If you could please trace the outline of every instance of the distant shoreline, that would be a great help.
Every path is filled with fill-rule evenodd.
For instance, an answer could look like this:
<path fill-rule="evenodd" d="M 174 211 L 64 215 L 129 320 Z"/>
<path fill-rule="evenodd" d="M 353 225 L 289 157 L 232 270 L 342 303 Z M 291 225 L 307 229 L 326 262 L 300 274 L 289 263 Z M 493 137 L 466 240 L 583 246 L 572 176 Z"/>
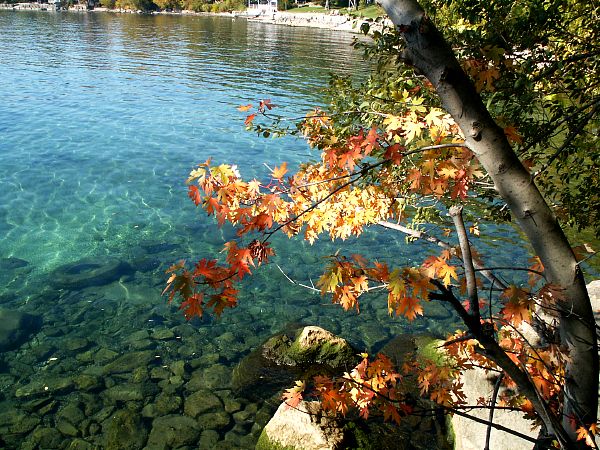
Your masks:
<path fill-rule="evenodd" d="M 375 24 L 367 19 L 338 14 L 312 13 L 296 13 L 285 11 L 280 11 L 270 14 L 256 14 L 251 11 L 238 11 L 218 13 L 202 12 L 197 12 L 186 10 L 176 12 L 156 11 L 147 13 L 140 11 L 120 9 L 97 8 L 89 10 L 83 7 L 75 6 L 61 12 L 90 13 L 103 12 L 123 14 L 142 14 L 188 16 L 213 16 L 228 17 L 235 20 L 239 18 L 254 22 L 299 27 L 317 28 L 355 33 L 360 33 L 362 23 L 367 22 L 372 26 L 377 25 L 380 29 L 382 24 Z M 0 10 L 29 11 L 47 11 L 54 12 L 58 10 L 52 5 L 35 3 L 18 3 L 14 4 L 0 3 Z"/>

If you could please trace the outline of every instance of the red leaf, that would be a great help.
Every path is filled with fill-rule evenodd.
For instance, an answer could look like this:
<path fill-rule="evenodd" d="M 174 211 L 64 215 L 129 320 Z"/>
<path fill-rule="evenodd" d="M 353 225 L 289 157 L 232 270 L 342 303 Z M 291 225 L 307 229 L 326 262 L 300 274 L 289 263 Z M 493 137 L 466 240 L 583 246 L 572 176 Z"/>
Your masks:
<path fill-rule="evenodd" d="M 195 204 L 197 207 L 201 202 L 201 196 L 198 187 L 193 185 L 189 185 L 191 186 L 188 186 L 188 195 L 189 197 Z"/>

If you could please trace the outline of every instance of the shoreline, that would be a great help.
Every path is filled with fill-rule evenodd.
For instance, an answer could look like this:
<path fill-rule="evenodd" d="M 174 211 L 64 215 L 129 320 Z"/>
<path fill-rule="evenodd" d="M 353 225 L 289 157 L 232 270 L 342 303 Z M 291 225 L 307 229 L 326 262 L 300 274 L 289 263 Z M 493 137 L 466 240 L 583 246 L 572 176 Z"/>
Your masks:
<path fill-rule="evenodd" d="M 0 3 L 0 10 L 25 11 L 42 11 L 55 12 L 60 11 L 80 13 L 94 13 L 103 12 L 119 14 L 140 14 L 186 16 L 209 16 L 228 17 L 233 20 L 244 19 L 250 22 L 299 27 L 315 28 L 362 34 L 361 25 L 366 22 L 371 28 L 371 32 L 375 29 L 381 30 L 386 21 L 377 23 L 371 19 L 368 19 L 333 13 L 328 14 L 322 13 L 297 13 L 285 11 L 280 11 L 270 14 L 255 14 L 251 11 L 236 11 L 219 13 L 199 12 L 184 10 L 175 12 L 163 11 L 144 12 L 139 10 L 113 9 L 100 7 L 89 10 L 82 6 L 77 5 L 68 9 L 57 9 L 54 5 L 35 3 L 18 3 L 14 4 Z"/>

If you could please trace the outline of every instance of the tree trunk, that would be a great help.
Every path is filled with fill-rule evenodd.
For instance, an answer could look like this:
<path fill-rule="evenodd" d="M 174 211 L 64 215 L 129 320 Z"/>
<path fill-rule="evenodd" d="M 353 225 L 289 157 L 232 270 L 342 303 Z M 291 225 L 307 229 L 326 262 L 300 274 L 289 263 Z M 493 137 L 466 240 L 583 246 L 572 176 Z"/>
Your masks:
<path fill-rule="evenodd" d="M 406 49 L 402 55 L 406 62 L 414 66 L 431 81 L 440 97 L 444 106 L 461 128 L 466 137 L 466 143 L 492 178 L 496 189 L 504 199 L 544 265 L 548 282 L 561 287 L 564 295 L 563 310 L 560 316 L 561 342 L 569 351 L 564 392 L 563 426 L 575 441 L 575 430 L 571 418 L 576 417 L 578 426 L 595 422 L 598 404 L 598 357 L 594 318 L 584 280 L 569 243 L 552 212 L 508 142 L 503 131 L 493 120 L 469 78 L 460 67 L 453 52 L 441 34 L 429 20 L 416 0 L 382 0 L 382 6 L 405 39 Z"/>

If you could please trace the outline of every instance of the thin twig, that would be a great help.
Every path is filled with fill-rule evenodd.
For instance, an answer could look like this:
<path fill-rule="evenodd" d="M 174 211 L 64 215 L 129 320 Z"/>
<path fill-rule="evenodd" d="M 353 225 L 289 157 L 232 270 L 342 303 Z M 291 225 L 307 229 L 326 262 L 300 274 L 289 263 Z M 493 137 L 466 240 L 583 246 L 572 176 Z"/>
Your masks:
<path fill-rule="evenodd" d="M 414 230 L 399 224 L 392 223 L 387 221 L 379 221 L 378 225 L 401 232 L 417 239 L 421 239 L 434 244 L 451 251 L 451 254 L 458 257 L 456 254 L 455 248 L 448 243 L 424 231 Z M 505 290 L 508 286 L 500 280 L 489 270 L 481 266 L 477 261 L 472 261 L 476 270 L 481 272 L 483 276 L 489 280 L 493 284 L 498 285 L 501 290 Z"/>
<path fill-rule="evenodd" d="M 494 412 L 497 406 L 496 405 L 497 398 L 501 384 L 504 378 L 504 372 L 502 372 L 496 381 L 490 405 L 489 418 L 488 417 L 489 423 L 486 433 L 486 438 L 484 450 L 490 450 L 489 444 L 490 442 L 492 426 L 491 425 L 493 422 Z"/>
<path fill-rule="evenodd" d="M 298 282 L 290 278 L 282 269 L 277 263 L 276 266 L 288 281 L 291 283 L 307 289 L 313 291 L 320 293 L 321 291 L 313 286 L 312 287 Z"/>

